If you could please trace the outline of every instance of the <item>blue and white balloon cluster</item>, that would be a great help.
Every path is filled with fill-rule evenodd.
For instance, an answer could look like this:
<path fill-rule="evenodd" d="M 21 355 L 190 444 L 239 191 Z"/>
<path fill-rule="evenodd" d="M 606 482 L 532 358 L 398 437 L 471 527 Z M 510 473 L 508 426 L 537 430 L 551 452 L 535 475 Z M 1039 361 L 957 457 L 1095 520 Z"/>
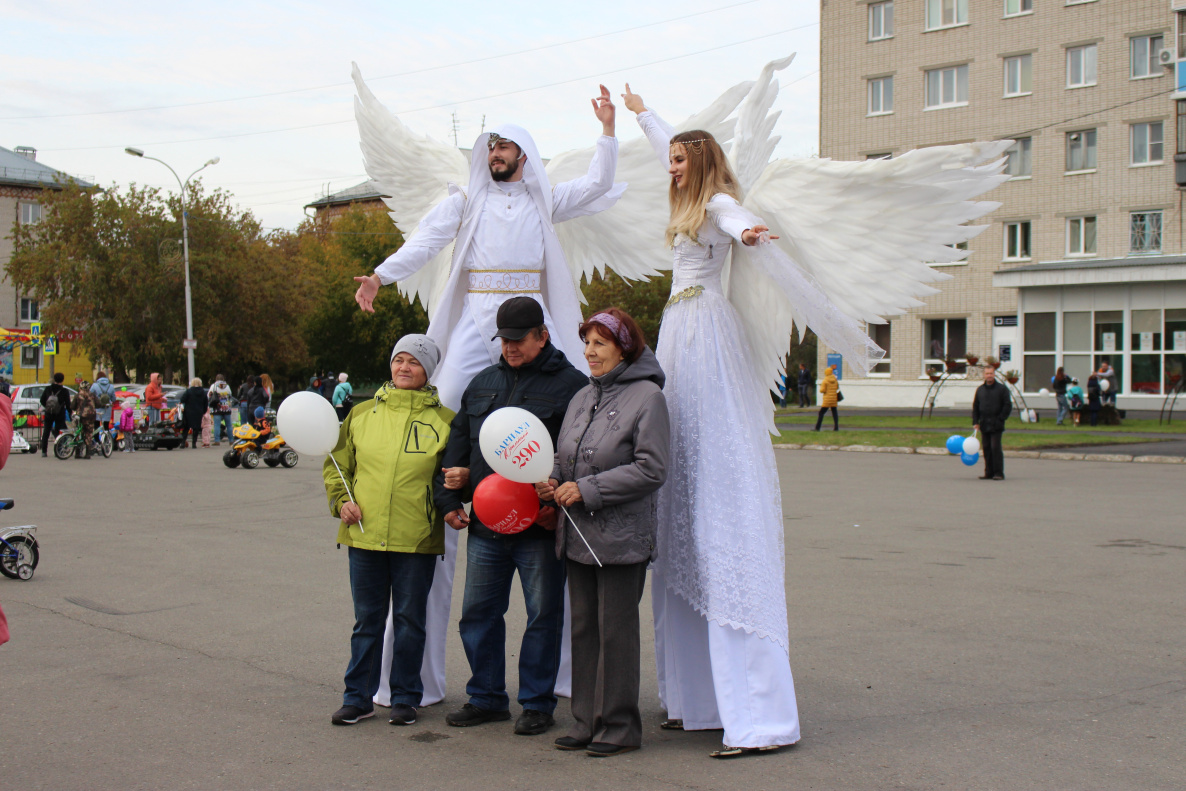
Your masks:
<path fill-rule="evenodd" d="M 946 449 L 953 455 L 959 455 L 964 465 L 971 466 L 975 465 L 979 460 L 980 442 L 974 435 L 966 438 L 960 435 L 952 435 L 946 442 Z"/>

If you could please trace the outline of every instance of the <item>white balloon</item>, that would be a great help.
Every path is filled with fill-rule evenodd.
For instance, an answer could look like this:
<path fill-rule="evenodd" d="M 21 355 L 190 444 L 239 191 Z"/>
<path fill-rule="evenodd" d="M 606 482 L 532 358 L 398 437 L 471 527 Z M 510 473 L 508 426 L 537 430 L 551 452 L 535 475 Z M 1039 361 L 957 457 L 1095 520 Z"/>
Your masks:
<path fill-rule="evenodd" d="M 330 402 L 316 392 L 302 391 L 293 394 L 284 399 L 277 412 L 277 430 L 287 444 L 301 453 L 312 455 L 324 455 L 330 453 L 338 443 L 340 429 L 337 414 Z"/>
<path fill-rule="evenodd" d="M 1039 395 L 1046 396 L 1050 396 L 1050 392 L 1047 388 L 1043 388 L 1039 390 Z"/>
<path fill-rule="evenodd" d="M 512 481 L 524 483 L 533 483 L 547 480 L 554 466 L 554 448 L 552 440 L 542 421 L 530 411 L 516 407 L 503 407 L 490 414 L 483 423 L 479 437 L 479 445 L 484 458 L 493 471 Z"/>
<path fill-rule="evenodd" d="M 1036 411 L 1031 408 L 1028 412 L 1028 422 L 1032 423 L 1037 422 L 1037 418 Z"/>
<path fill-rule="evenodd" d="M 980 451 L 981 445 L 978 439 L 974 437 L 969 437 L 964 440 L 962 448 L 964 453 L 970 456 L 977 454 Z"/>
<path fill-rule="evenodd" d="M 1099 384 L 1101 391 L 1106 392 L 1110 389 L 1110 381 L 1106 379 L 1100 379 Z"/>
<path fill-rule="evenodd" d="M 1019 413 L 1019 417 L 1020 421 L 1026 423 L 1030 422 L 1029 419 L 1029 411 L 1025 409 L 1021 409 Z"/>

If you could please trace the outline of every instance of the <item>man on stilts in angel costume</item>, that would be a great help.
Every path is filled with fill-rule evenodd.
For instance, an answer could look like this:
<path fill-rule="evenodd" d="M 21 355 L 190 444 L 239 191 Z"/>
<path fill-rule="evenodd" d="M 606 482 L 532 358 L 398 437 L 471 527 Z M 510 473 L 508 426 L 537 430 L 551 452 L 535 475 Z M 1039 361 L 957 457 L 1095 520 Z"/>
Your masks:
<path fill-rule="evenodd" d="M 477 373 L 500 360 L 501 348 L 495 332 L 498 305 L 513 296 L 526 296 L 540 302 L 552 343 L 582 372 L 588 372 L 577 330 L 582 321 L 578 282 L 595 267 L 581 258 L 565 260 L 563 222 L 608 209 L 621 195 L 626 185 L 613 183 L 618 157 L 614 106 L 604 85 L 592 106 L 603 132 L 592 149 L 561 156 L 545 168 L 531 136 L 519 126 L 506 125 L 477 136 L 469 163 L 458 150 L 412 133 L 382 106 L 363 81 L 356 65 L 353 74 L 358 93 L 355 106 L 367 172 L 379 185 L 394 221 L 408 234 L 403 246 L 366 277 L 358 277 L 356 300 L 364 311 L 371 311 L 379 287 L 395 282 L 410 299 L 419 297 L 431 320 L 427 333 L 442 349 L 443 359 L 432 380 L 444 405 L 457 411 L 463 391 Z M 451 529 L 446 536 L 446 553 L 435 574 L 428 604 L 427 637 L 422 673 L 424 689 L 421 705 L 435 704 L 445 696 L 445 654 L 458 535 Z M 392 631 L 389 619 L 385 640 L 382 675 L 374 701 L 388 706 Z M 570 685 L 570 661 L 565 638 L 556 692 L 567 696 Z M 632 279 L 656 273 L 614 267 L 619 274 Z M 451 483 L 464 485 L 466 470 L 448 470 Z"/>

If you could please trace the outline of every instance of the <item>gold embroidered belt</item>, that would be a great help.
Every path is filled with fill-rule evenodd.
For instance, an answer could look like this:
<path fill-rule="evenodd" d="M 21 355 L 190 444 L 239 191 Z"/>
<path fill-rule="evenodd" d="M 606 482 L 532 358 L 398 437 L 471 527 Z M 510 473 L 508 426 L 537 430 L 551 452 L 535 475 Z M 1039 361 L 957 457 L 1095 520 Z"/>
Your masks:
<path fill-rule="evenodd" d="M 683 290 L 671 296 L 664 307 L 664 311 L 676 304 L 683 301 L 692 299 L 697 297 L 705 291 L 703 285 L 694 285 Z"/>
<path fill-rule="evenodd" d="M 468 270 L 468 293 L 511 293 L 516 294 L 541 293 L 541 271 L 523 269 L 521 270 L 483 269 L 481 270 Z"/>

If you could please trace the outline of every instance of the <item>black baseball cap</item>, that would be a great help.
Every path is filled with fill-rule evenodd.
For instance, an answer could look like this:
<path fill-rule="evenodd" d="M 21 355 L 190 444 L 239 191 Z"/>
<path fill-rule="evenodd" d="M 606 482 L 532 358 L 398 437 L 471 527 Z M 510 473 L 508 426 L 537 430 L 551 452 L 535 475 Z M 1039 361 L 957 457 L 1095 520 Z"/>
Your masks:
<path fill-rule="evenodd" d="M 496 320 L 497 331 L 492 339 L 503 338 L 514 341 L 521 340 L 532 330 L 544 324 L 544 316 L 542 306 L 534 299 L 524 296 L 510 298 L 502 303 L 498 310 Z"/>

